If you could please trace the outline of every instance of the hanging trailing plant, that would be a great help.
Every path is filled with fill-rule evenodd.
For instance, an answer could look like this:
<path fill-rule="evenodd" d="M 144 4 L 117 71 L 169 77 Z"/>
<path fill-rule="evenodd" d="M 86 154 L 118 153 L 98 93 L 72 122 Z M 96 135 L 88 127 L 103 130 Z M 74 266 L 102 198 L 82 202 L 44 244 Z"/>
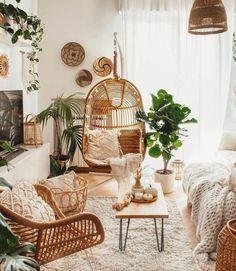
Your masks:
<path fill-rule="evenodd" d="M 4 3 L 0 3 L 0 26 L 6 30 L 11 36 L 11 41 L 13 44 L 17 43 L 20 38 L 26 40 L 30 40 L 32 48 L 32 52 L 28 56 L 28 58 L 31 63 L 31 67 L 29 71 L 30 75 L 32 76 L 32 80 L 29 81 L 29 85 L 27 88 L 28 92 L 39 90 L 39 81 L 38 74 L 36 71 L 36 65 L 39 61 L 37 56 L 38 52 L 42 51 L 39 45 L 42 39 L 43 33 L 43 28 L 41 24 L 41 20 L 36 16 L 31 16 L 17 6 L 16 7 L 11 4 L 6 4 L 4 0 Z M 16 0 L 17 4 L 21 2 L 21 0 Z"/>

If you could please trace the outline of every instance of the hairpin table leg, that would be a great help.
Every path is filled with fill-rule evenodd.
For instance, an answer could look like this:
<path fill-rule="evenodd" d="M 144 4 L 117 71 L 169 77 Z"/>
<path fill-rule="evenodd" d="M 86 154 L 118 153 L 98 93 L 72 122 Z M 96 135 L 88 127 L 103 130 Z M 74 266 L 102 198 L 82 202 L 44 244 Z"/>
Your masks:
<path fill-rule="evenodd" d="M 161 234 L 161 251 L 164 251 L 164 219 L 162 218 Z"/>
<path fill-rule="evenodd" d="M 124 245 L 124 249 L 123 250 L 125 251 L 127 241 L 129 228 L 130 220 L 131 219 L 128 219 L 126 233 Z"/>
<path fill-rule="evenodd" d="M 122 245 L 123 247 L 122 241 L 123 237 L 122 236 L 122 219 L 120 219 L 120 227 L 119 240 L 119 248 L 122 252 Z"/>
<path fill-rule="evenodd" d="M 154 218 L 155 232 L 156 233 L 157 245 L 158 251 L 160 252 L 164 251 L 164 220 L 162 217 L 161 222 L 161 241 L 159 244 L 159 240 L 157 228 L 156 218 Z"/>

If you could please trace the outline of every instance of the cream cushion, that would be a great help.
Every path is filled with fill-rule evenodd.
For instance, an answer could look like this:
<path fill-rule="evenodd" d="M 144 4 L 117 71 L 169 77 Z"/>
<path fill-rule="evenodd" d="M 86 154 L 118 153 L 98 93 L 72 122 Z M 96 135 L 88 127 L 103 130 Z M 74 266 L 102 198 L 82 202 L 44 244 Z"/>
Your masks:
<path fill-rule="evenodd" d="M 80 187 L 77 187 L 77 181 L 76 183 L 77 176 L 74 171 L 71 171 L 70 173 L 58 176 L 44 180 L 39 181 L 39 184 L 43 185 L 50 189 L 58 205 L 62 212 L 67 212 L 76 209 L 77 205 L 77 197 L 75 193 L 73 193 L 74 190 Z"/>
<path fill-rule="evenodd" d="M 0 203 L 6 207 L 19 214 L 25 217 L 34 221 L 41 222 L 48 222 L 55 221 L 55 215 L 53 209 L 37 195 L 37 193 L 35 189 L 32 185 L 25 182 L 22 182 L 15 185 L 12 190 L 8 189 L 0 193 Z"/>
<path fill-rule="evenodd" d="M 222 136 L 219 146 L 219 150 L 231 150 L 235 151 L 236 149 L 236 131 L 225 131 Z"/>
<path fill-rule="evenodd" d="M 95 161 L 107 161 L 108 163 L 107 159 L 120 157 L 120 147 L 118 139 L 119 133 L 115 130 L 88 130 L 87 135 L 87 146 L 86 157 L 88 160 Z"/>

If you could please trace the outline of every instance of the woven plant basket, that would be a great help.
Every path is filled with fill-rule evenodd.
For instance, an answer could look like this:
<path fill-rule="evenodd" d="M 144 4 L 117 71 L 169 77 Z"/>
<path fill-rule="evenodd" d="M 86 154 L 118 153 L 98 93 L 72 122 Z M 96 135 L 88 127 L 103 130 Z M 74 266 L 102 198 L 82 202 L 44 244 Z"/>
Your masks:
<path fill-rule="evenodd" d="M 217 248 L 217 254 L 216 267 L 215 271 L 235 271 L 236 269 L 236 219 L 234 219 L 229 221 L 225 227 L 223 228 L 218 237 Z"/>
<path fill-rule="evenodd" d="M 33 146 L 35 146 L 37 149 L 38 146 L 43 144 L 42 133 L 40 124 L 37 120 L 35 115 L 31 114 L 30 114 L 26 116 L 25 116 L 23 125 L 24 127 L 24 145 Z"/>

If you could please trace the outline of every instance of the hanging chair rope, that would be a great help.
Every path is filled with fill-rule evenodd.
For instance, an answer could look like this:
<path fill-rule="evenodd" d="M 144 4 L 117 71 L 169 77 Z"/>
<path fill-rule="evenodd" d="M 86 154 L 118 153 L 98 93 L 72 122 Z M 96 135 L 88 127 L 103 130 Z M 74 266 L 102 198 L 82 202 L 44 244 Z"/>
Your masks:
<path fill-rule="evenodd" d="M 117 71 L 117 34 L 115 31 L 114 36 L 114 53 L 113 60 L 114 64 L 113 62 L 114 66 L 113 71 L 113 76 L 115 80 L 118 80 L 119 78 Z"/>

